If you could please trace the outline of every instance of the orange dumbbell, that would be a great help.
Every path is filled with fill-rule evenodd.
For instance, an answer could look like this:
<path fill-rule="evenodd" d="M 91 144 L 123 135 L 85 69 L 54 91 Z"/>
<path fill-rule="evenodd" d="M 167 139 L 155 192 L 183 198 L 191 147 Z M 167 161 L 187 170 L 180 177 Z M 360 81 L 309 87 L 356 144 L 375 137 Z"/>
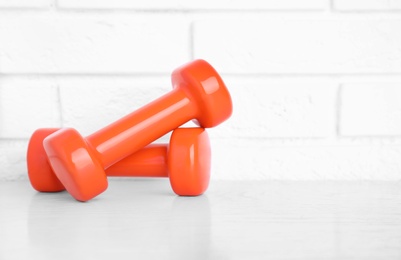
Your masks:
<path fill-rule="evenodd" d="M 210 177 L 210 145 L 207 133 L 204 128 L 179 128 L 174 130 L 170 138 L 169 144 L 152 144 L 127 157 L 106 169 L 107 176 L 126 177 L 168 177 L 170 181 L 173 191 L 178 195 L 185 196 L 195 196 L 200 195 L 205 192 L 208 186 Z M 44 138 L 60 129 L 58 128 L 43 128 L 35 131 L 32 136 L 29 143 L 27 156 L 28 160 L 28 174 L 31 184 L 36 191 L 47 192 L 54 192 L 66 190 L 60 181 L 59 181 L 48 163 L 42 142 Z"/>
<path fill-rule="evenodd" d="M 214 127 L 229 118 L 232 112 L 232 103 L 230 95 L 222 79 L 212 66 L 203 60 L 195 60 L 173 71 L 172 76 L 173 90 L 145 106 L 85 138 L 72 128 L 66 128 L 58 130 L 44 139 L 43 144 L 49 162 L 57 177 L 69 193 L 76 199 L 80 201 L 87 201 L 103 192 L 108 187 L 107 178 L 104 169 L 114 164 L 144 147 L 160 137 L 192 119 L 196 121 L 202 128 Z"/>

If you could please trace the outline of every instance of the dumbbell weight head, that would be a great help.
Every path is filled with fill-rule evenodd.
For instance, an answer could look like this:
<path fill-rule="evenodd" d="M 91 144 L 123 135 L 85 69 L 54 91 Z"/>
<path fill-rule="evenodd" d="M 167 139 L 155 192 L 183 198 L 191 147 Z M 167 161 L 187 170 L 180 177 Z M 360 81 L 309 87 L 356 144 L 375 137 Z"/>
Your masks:
<path fill-rule="evenodd" d="M 92 198 L 94 194 L 99 194 L 108 188 L 108 182 L 104 171 L 104 167 L 99 159 L 96 152 L 74 128 L 62 128 L 45 138 L 43 143 L 46 153 L 51 164 L 52 169 L 57 172 L 57 177 L 64 186 L 65 187 L 71 187 L 69 192 L 73 194 L 76 199 L 80 201 L 86 201 Z M 75 178 L 80 178 L 78 183 Z"/>
<path fill-rule="evenodd" d="M 169 178 L 172 188 L 176 194 L 184 194 L 188 196 L 195 196 L 203 193 L 208 187 L 210 178 L 211 160 L 211 152 L 209 140 L 207 132 L 202 128 L 196 128 L 192 131 L 187 131 L 183 128 L 178 128 L 172 134 L 168 154 L 168 160 Z"/>
<path fill-rule="evenodd" d="M 197 103 L 198 111 L 197 118 L 192 120 L 200 126 L 207 128 L 213 127 L 221 123 L 231 116 L 232 111 L 232 105 L 229 93 L 222 79 L 215 69 L 203 60 L 197 60 L 180 67 L 173 71 L 171 79 L 174 88 L 179 88 L 185 91 L 191 99 Z M 231 109 L 221 109 L 223 108 L 231 108 Z"/>
<path fill-rule="evenodd" d="M 59 130 L 59 128 L 43 128 L 35 131 L 32 135 L 29 141 L 27 152 L 27 164 L 28 176 L 31 184 L 34 189 L 38 191 L 45 192 L 56 192 L 65 190 L 63 185 L 54 173 L 48 162 L 47 156 L 43 146 L 43 140 L 49 135 Z"/>

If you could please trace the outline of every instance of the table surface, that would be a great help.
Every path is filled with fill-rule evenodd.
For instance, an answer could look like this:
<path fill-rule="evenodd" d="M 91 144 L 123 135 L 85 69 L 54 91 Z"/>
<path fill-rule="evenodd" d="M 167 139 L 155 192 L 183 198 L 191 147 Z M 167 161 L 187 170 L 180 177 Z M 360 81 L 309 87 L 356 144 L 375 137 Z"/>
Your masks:
<path fill-rule="evenodd" d="M 180 197 L 173 194 L 166 179 L 122 179 L 110 181 L 108 190 L 93 200 L 83 203 L 75 201 L 68 193 L 39 193 L 34 191 L 27 181 L 5 182 L 0 183 L 0 259 L 118 259 L 320 259 L 401 259 L 401 183 L 397 182 L 279 181 L 213 181 L 206 194 L 198 197 Z"/>

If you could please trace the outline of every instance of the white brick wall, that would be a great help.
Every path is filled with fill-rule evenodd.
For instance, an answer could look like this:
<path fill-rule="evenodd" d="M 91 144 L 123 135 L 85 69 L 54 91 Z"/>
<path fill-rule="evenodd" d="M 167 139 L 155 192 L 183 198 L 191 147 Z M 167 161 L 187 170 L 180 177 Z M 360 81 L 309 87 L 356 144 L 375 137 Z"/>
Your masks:
<path fill-rule="evenodd" d="M 25 162 L 26 146 L 30 135 L 36 128 L 70 126 L 87 135 L 167 92 L 171 89 L 170 74 L 173 69 L 194 58 L 205 58 L 221 73 L 230 90 L 234 104 L 234 115 L 225 123 L 208 131 L 212 140 L 213 166 L 212 179 L 289 179 L 293 180 L 360 179 L 401 180 L 401 1 L 375 0 L 287 0 L 215 1 L 41 0 L 0 1 L 0 164 L 0 180 L 27 179 Z"/>
<path fill-rule="evenodd" d="M 227 77 L 226 83 L 230 88 L 234 105 L 234 113 L 233 117 L 222 125 L 213 129 L 213 133 L 220 137 L 255 138 L 323 138 L 331 136 L 335 125 L 335 110 L 337 95 L 337 86 L 333 82 L 326 80 L 316 80 L 311 78 L 305 79 L 271 79 L 257 80 L 246 77 L 245 80 L 236 78 Z"/>
<path fill-rule="evenodd" d="M 365 73 L 401 73 L 401 51 L 399 47 L 401 43 L 401 19 L 391 19 L 385 20 L 376 18 L 335 16 L 326 18 L 307 16 L 300 18 L 294 18 L 287 16 L 276 19 L 265 19 L 263 14 L 260 18 L 246 21 L 236 19 L 199 21 L 194 24 L 194 49 L 195 57 L 204 57 L 218 66 L 223 67 L 223 72 L 235 74 L 342 74 Z"/>
<path fill-rule="evenodd" d="M 401 117 L 401 87 L 400 83 L 364 83 L 352 84 L 343 84 L 341 91 L 341 103 L 340 118 L 341 134 L 347 136 L 399 136 L 401 132 L 401 123 L 399 122 Z"/>
<path fill-rule="evenodd" d="M 7 139 L 12 138 L 27 138 L 36 129 L 45 125 L 52 126 L 60 126 L 60 117 L 58 91 L 57 86 L 52 78 L 34 77 L 0 77 L 0 115 L 1 121 L 0 136 Z"/>
<path fill-rule="evenodd" d="M 0 16 L 0 33 L 2 37 L 0 43 L 0 73 L 90 73 L 94 74 L 127 73 L 162 73 L 189 59 L 189 23 L 179 16 L 169 15 L 141 15 L 119 14 L 98 14 L 54 13 L 48 14 L 30 13 L 8 13 Z"/>

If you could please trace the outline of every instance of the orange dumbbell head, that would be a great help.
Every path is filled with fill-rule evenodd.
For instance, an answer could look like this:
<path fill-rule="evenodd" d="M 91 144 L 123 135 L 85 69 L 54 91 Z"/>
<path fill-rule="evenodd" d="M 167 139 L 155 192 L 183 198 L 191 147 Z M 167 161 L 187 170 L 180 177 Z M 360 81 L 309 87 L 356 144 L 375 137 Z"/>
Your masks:
<path fill-rule="evenodd" d="M 55 192 L 65 190 L 64 186 L 62 184 L 56 176 L 53 171 L 48 162 L 47 156 L 43 146 L 43 140 L 49 135 L 59 130 L 59 128 L 42 128 L 44 129 L 39 129 L 34 132 L 31 137 L 28 145 L 27 156 L 27 162 L 28 176 L 32 187 L 38 191 L 47 192 Z"/>
<path fill-rule="evenodd" d="M 184 90 L 192 100 L 196 102 L 198 108 L 198 112 L 194 121 L 201 126 L 205 128 L 215 127 L 230 117 L 232 113 L 232 101 L 229 93 L 222 79 L 215 69 L 210 64 L 203 60 L 197 60 L 186 64 L 176 69 L 172 74 L 172 83 L 175 88 L 180 88 Z"/>
<path fill-rule="evenodd" d="M 45 138 L 43 144 L 49 160 L 54 171 L 58 173 L 57 176 L 66 189 L 79 201 L 86 201 L 92 198 L 94 194 L 99 194 L 107 188 L 108 184 L 104 169 L 96 153 L 76 130 L 71 128 L 65 128 L 51 134 Z"/>
<path fill-rule="evenodd" d="M 205 129 L 201 128 L 195 128 L 191 131 L 188 131 L 184 128 L 180 129 L 176 129 L 171 136 L 168 157 L 168 163 L 170 182 L 173 189 L 176 194 L 190 196 L 194 196 L 202 194 L 207 188 L 210 180 L 211 152 L 208 135 Z"/>

